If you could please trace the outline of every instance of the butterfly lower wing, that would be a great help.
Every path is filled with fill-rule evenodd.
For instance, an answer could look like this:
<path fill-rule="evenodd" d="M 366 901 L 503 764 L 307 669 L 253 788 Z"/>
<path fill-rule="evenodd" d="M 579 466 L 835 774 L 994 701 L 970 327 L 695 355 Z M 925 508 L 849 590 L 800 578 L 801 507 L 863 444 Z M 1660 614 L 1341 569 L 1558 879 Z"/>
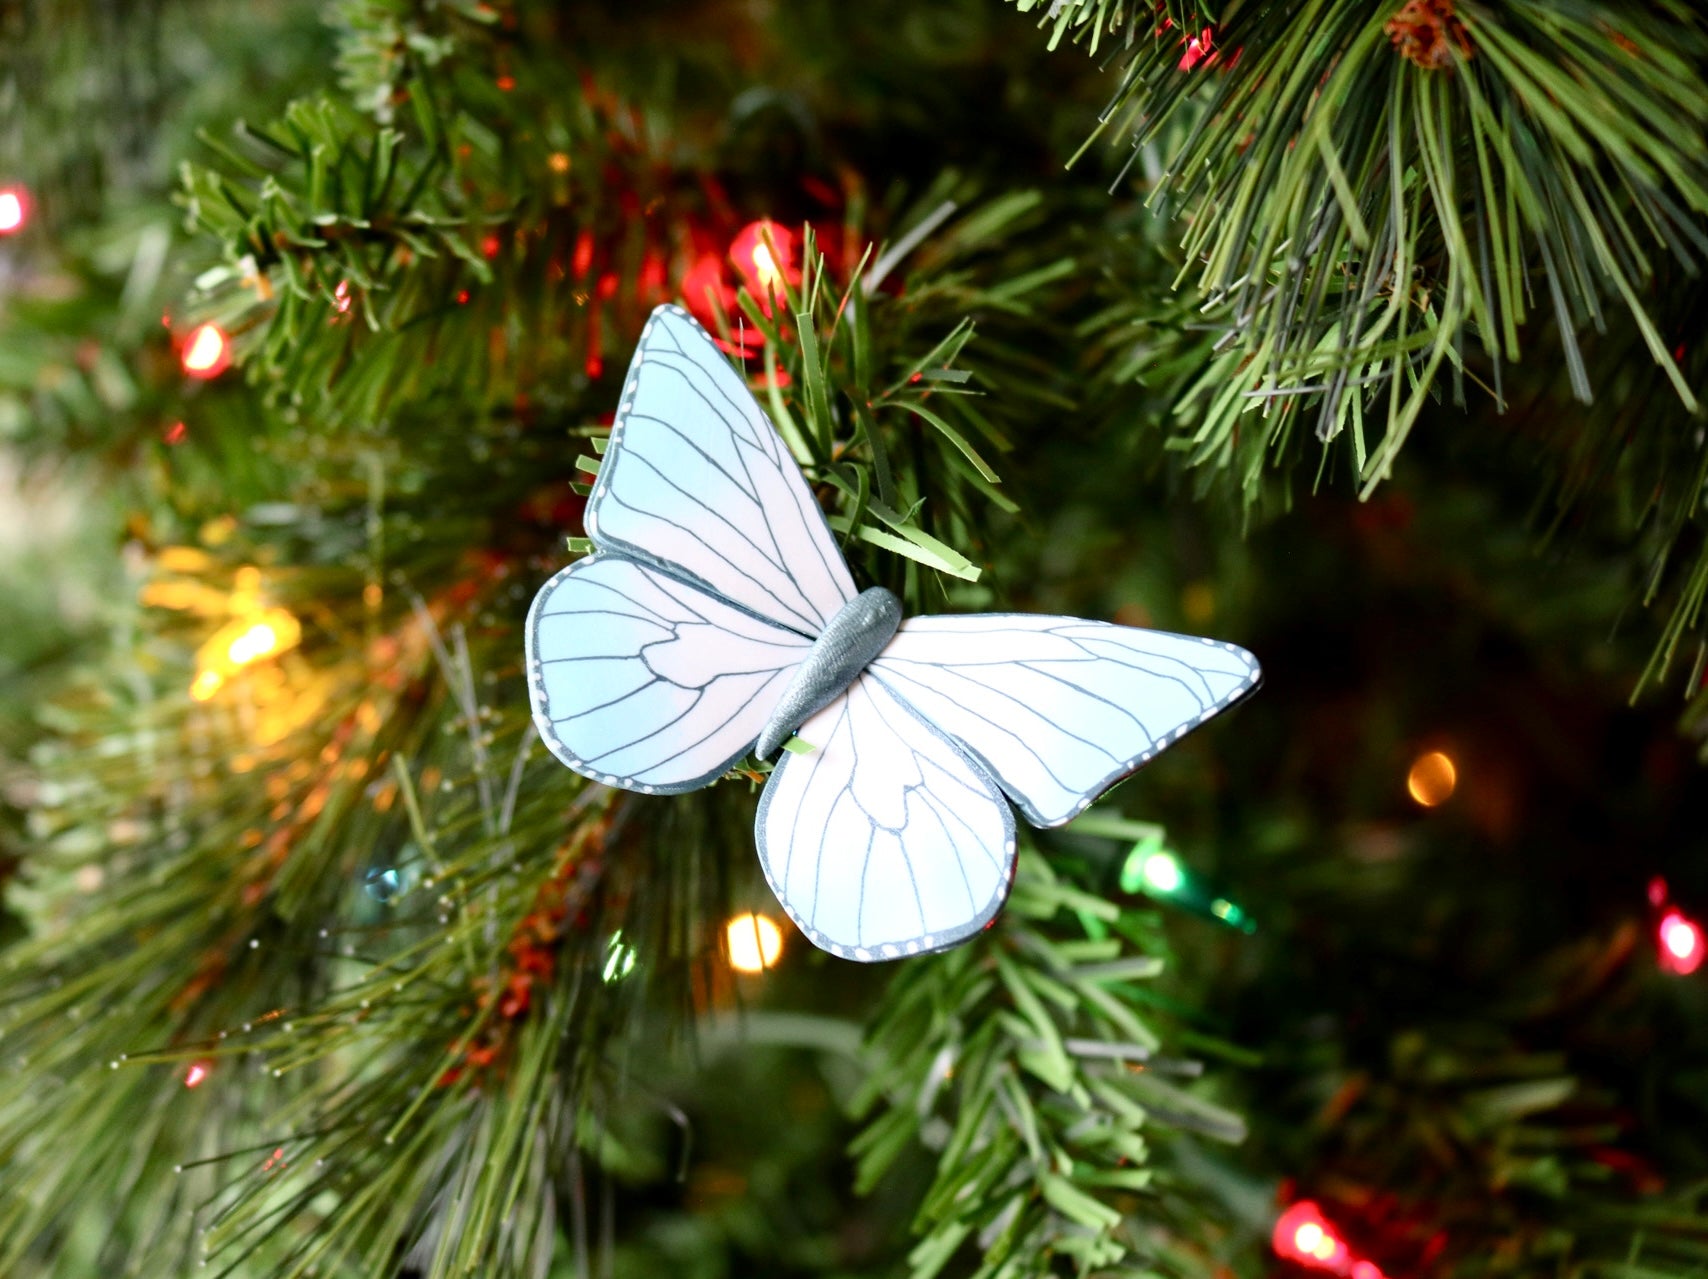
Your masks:
<path fill-rule="evenodd" d="M 535 721 L 548 747 L 565 764 L 596 781 L 650 793 L 679 793 L 711 783 L 742 757 L 757 739 L 770 709 L 811 644 L 795 632 L 768 624 L 652 566 L 617 555 L 600 553 L 580 560 L 554 577 L 535 597 L 525 628 L 529 688 Z"/>
<path fill-rule="evenodd" d="M 585 514 L 586 529 L 599 547 L 657 563 L 753 613 L 810 636 L 817 635 L 856 590 L 827 522 L 795 461 L 741 379 L 699 324 L 678 307 L 659 307 L 649 320 L 631 366 L 609 444 Z"/>
<path fill-rule="evenodd" d="M 755 828 L 760 858 L 770 884 L 789 915 L 815 944 L 844 958 L 871 961 L 943 949 L 983 929 L 1008 897 L 1015 855 L 1014 816 L 996 784 L 967 754 L 868 675 L 861 675 L 847 691 L 803 724 L 798 734 L 815 748 L 807 754 L 784 753 L 762 795 Z"/>
<path fill-rule="evenodd" d="M 1071 820 L 1102 792 L 1190 730 L 1255 689 L 1261 676 L 1253 655 L 1236 646 L 1205 639 L 1070 618 L 1016 614 L 909 618 L 867 671 L 909 706 L 955 739 L 989 772 L 1035 826 L 1056 826 Z"/>

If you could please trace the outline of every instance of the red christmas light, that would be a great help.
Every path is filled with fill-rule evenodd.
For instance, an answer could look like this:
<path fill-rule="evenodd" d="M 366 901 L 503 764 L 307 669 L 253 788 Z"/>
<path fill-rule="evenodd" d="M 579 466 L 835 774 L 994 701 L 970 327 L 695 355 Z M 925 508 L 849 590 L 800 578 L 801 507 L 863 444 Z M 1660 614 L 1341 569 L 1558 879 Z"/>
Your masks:
<path fill-rule="evenodd" d="M 201 1062 L 196 1062 L 189 1067 L 185 1076 L 185 1087 L 191 1089 L 198 1087 L 207 1077 L 210 1072 L 211 1068 L 208 1064 Z"/>
<path fill-rule="evenodd" d="M 637 292 L 641 301 L 649 305 L 657 299 L 665 296 L 666 288 L 667 269 L 664 256 L 650 246 L 643 257 L 638 277 Z"/>
<path fill-rule="evenodd" d="M 231 348 L 228 336 L 214 324 L 205 323 L 192 330 L 182 346 L 181 363 L 184 370 L 190 376 L 205 380 L 217 377 L 227 369 L 231 362 Z"/>
<path fill-rule="evenodd" d="M 597 303 L 589 310 L 586 334 L 587 350 L 584 368 L 589 379 L 599 379 L 603 372 L 601 307 Z"/>
<path fill-rule="evenodd" d="M 783 289 L 783 285 L 799 283 L 800 271 L 794 262 L 795 254 L 794 236 L 784 227 L 766 218 L 746 225 L 737 235 L 730 248 L 730 256 L 748 289 L 763 301 Z"/>
<path fill-rule="evenodd" d="M 1190 71 L 1202 63 L 1207 62 L 1214 59 L 1214 34 L 1212 28 L 1204 27 L 1198 35 L 1189 38 L 1185 41 L 1187 48 L 1178 65 L 1181 71 Z"/>
<path fill-rule="evenodd" d="M 571 271 L 577 279 L 585 278 L 592 264 L 595 246 L 591 231 L 583 230 L 578 235 L 572 256 Z"/>
<path fill-rule="evenodd" d="M 757 355 L 764 346 L 763 335 L 751 327 L 741 324 L 736 301 L 736 290 L 725 278 L 724 264 L 717 254 L 707 253 L 697 258 L 682 279 L 681 292 L 688 309 L 714 336 L 714 342 L 728 354 L 746 358 Z M 730 325 L 731 341 L 727 343 L 716 336 L 722 323 Z"/>
<path fill-rule="evenodd" d="M 30 209 L 29 199 L 26 191 L 20 186 L 0 186 L 0 236 L 10 235 L 21 231 L 28 220 Z"/>
<path fill-rule="evenodd" d="M 684 275 L 682 283 L 682 293 L 691 311 L 704 322 L 721 306 L 725 311 L 733 302 L 734 290 L 725 283 L 721 264 L 716 254 L 706 253 L 697 258 Z"/>
<path fill-rule="evenodd" d="M 1663 970 L 1679 976 L 1686 976 L 1696 971 L 1708 955 L 1708 942 L 1701 927 L 1674 907 L 1664 914 L 1657 928 L 1657 940 L 1660 966 Z"/>
<path fill-rule="evenodd" d="M 1385 1279 L 1380 1268 L 1368 1260 L 1356 1257 L 1314 1201 L 1303 1200 L 1290 1205 L 1277 1220 L 1272 1232 L 1272 1247 L 1277 1256 L 1305 1267 L 1355 1279 Z"/>

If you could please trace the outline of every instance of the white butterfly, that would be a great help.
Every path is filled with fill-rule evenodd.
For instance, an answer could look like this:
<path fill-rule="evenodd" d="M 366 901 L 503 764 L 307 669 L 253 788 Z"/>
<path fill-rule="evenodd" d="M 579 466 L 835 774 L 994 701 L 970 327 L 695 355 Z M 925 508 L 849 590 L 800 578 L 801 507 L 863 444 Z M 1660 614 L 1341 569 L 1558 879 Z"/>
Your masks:
<path fill-rule="evenodd" d="M 1009 894 L 1016 849 L 1012 802 L 1037 827 L 1067 823 L 1109 786 L 1258 685 L 1256 660 L 1233 644 L 1072 618 L 1008 614 L 900 618 L 899 603 L 880 587 L 860 594 L 798 466 L 740 378 L 699 325 L 679 307 L 659 307 L 642 333 L 584 520 L 596 551 L 554 576 L 534 598 L 525 633 L 534 721 L 555 756 L 596 782 L 651 794 L 675 794 L 712 784 L 759 743 L 766 755 L 796 731 L 813 750 L 783 753 L 762 793 L 755 831 L 763 870 L 786 912 L 815 944 L 840 956 L 868 962 L 943 949 L 980 931 Z"/>

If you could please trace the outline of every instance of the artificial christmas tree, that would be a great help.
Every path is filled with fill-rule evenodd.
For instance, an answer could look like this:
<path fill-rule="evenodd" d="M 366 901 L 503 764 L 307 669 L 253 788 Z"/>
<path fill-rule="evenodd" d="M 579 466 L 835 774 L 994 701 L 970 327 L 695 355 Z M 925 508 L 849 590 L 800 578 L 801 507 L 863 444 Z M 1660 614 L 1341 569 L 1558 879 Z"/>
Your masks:
<path fill-rule="evenodd" d="M 1703 361 L 1693 329 L 1708 202 L 1708 32 L 1689 5 L 1375 0 L 669 4 L 24 0 L 1 8 L 0 440 L 8 492 L 1 659 L 0 1274 L 295 1275 L 1692 1275 L 1708 1261 L 1703 829 Z M 651 311 L 676 303 L 702 323 L 784 440 L 858 587 L 885 587 L 908 614 L 1050 613 L 1224 639 L 1262 656 L 1266 688 L 1059 828 L 1019 824 L 1012 894 L 995 923 L 944 953 L 853 965 L 812 948 L 777 907 L 752 852 L 764 758 L 691 795 L 630 794 L 561 768 L 533 721 L 524 635 L 530 598 L 599 539 L 586 503 L 611 460 L 626 361 Z"/>

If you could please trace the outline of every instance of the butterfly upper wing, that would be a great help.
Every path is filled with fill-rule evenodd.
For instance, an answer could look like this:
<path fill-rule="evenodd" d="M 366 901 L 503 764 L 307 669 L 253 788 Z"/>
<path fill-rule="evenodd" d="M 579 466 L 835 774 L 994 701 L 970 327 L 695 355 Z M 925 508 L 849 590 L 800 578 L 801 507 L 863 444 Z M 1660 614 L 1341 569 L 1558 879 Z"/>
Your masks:
<path fill-rule="evenodd" d="M 771 708 L 811 644 L 806 637 L 760 620 L 652 566 L 620 555 L 596 553 L 559 572 L 535 597 L 525 628 L 529 689 L 536 724 L 549 748 L 564 764 L 597 781 L 651 793 L 677 793 L 709 784 L 745 754 L 760 733 Z"/>
<path fill-rule="evenodd" d="M 702 328 L 679 307 L 659 307 L 648 321 L 631 366 L 609 444 L 587 507 L 585 525 L 597 546 L 658 564 L 734 604 L 805 635 L 816 636 L 856 590 L 824 516 L 794 459 L 739 377 Z"/>
<path fill-rule="evenodd" d="M 1190 730 L 1254 689 L 1261 678 L 1258 663 L 1245 649 L 1211 640 L 1070 618 L 1016 614 L 915 617 L 907 620 L 867 671 L 903 701 L 962 745 L 999 783 L 1034 825 L 1055 827 L 1072 819 L 1103 791 Z"/>
<path fill-rule="evenodd" d="M 870 961 L 943 949 L 982 929 L 999 910 L 1009 891 L 1015 854 L 1014 818 L 998 787 L 966 753 L 865 673 L 843 694 L 803 724 L 798 734 L 815 747 L 809 754 L 784 753 L 763 792 L 755 829 L 761 862 L 773 890 L 793 920 L 817 945 L 845 958 Z"/>

